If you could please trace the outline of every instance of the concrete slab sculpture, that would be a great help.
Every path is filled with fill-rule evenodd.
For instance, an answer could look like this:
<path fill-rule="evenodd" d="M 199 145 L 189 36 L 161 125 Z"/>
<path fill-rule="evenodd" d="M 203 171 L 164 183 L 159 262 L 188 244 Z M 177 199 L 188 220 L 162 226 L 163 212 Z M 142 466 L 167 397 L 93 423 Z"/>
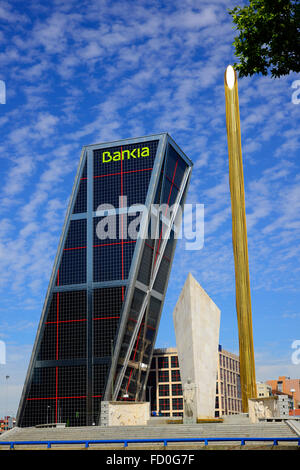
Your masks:
<path fill-rule="evenodd" d="M 101 426 L 135 426 L 139 425 L 142 426 L 146 426 L 150 416 L 150 406 L 149 402 L 129 402 L 115 401 L 117 402 L 101 401 Z"/>
<path fill-rule="evenodd" d="M 184 402 L 184 423 L 190 423 L 197 422 L 197 420 L 214 418 L 216 390 L 216 378 L 218 363 L 218 353 L 220 318 L 220 310 L 193 276 L 189 273 L 173 312 L 173 316 L 183 392 Z"/>

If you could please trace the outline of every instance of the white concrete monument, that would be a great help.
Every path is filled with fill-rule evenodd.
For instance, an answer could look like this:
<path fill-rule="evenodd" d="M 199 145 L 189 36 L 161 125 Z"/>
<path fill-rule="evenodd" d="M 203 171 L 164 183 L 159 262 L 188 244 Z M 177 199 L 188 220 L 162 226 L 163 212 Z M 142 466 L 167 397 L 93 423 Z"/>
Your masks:
<path fill-rule="evenodd" d="M 101 401 L 101 426 L 131 426 L 129 425 L 138 426 L 146 426 L 148 421 L 150 418 L 150 406 L 149 402 L 125 402 L 119 401 L 113 402 L 105 401 Z"/>
<path fill-rule="evenodd" d="M 248 399 L 249 411 L 249 418 L 251 423 L 256 423 L 261 420 L 273 418 L 280 418 L 279 401 L 277 396 L 272 396 L 270 397 L 261 397 L 254 399 Z"/>
<path fill-rule="evenodd" d="M 200 419 L 213 419 L 215 412 L 216 382 L 218 363 L 218 354 L 220 319 L 220 310 L 190 273 L 189 273 L 174 310 L 173 317 L 183 393 L 184 403 L 184 422 L 196 422 Z"/>

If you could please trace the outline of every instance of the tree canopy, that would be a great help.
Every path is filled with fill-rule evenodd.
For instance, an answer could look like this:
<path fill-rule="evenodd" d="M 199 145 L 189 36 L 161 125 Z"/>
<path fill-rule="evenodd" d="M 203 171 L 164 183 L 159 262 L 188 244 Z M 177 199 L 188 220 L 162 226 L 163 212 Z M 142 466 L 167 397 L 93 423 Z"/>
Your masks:
<path fill-rule="evenodd" d="M 240 62 L 233 64 L 241 77 L 260 73 L 266 76 L 269 72 L 273 78 L 289 74 L 291 71 L 300 72 L 300 7 L 299 0 L 250 0 L 248 5 L 242 7 L 237 6 L 231 10 L 228 10 L 239 33 L 234 39 L 235 54 Z"/>

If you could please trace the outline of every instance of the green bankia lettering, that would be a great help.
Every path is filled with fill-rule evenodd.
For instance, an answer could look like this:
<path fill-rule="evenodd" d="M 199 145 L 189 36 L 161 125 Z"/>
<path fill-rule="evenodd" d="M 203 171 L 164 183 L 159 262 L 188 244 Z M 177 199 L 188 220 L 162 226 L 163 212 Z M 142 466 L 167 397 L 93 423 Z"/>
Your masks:
<path fill-rule="evenodd" d="M 150 154 L 150 152 L 149 147 L 145 147 L 142 149 L 141 156 L 144 157 L 149 156 Z"/>
<path fill-rule="evenodd" d="M 113 161 L 119 161 L 121 158 L 121 152 L 114 152 L 113 157 Z"/>
<path fill-rule="evenodd" d="M 112 156 L 111 156 L 110 152 L 106 151 L 108 152 L 103 152 L 102 157 L 102 159 L 103 163 L 107 163 L 111 161 L 112 160 Z"/>
<path fill-rule="evenodd" d="M 138 148 L 134 148 L 133 150 L 123 150 L 122 153 L 119 151 L 117 151 L 112 154 L 108 151 L 103 152 L 102 157 L 102 162 L 104 163 L 108 163 L 112 161 L 120 161 L 121 159 L 121 153 L 122 155 L 122 160 L 127 159 L 134 158 L 134 159 L 142 157 L 146 157 L 150 155 L 150 151 L 149 147 L 143 147 L 142 149 Z"/>

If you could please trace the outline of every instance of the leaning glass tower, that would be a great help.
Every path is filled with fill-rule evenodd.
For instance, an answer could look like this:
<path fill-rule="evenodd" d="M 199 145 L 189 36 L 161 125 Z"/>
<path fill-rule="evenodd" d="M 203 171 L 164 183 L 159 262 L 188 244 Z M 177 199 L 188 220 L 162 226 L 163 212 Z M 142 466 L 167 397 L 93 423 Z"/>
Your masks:
<path fill-rule="evenodd" d="M 140 401 L 145 398 L 145 389 L 176 243 L 177 225 L 175 221 L 183 207 L 193 165 L 167 133 L 145 137 L 87 146 L 83 148 L 55 260 L 18 410 L 17 425 L 22 427 L 40 424 L 66 423 L 70 426 L 98 425 L 100 420 L 101 400 L 125 400 Z"/>

